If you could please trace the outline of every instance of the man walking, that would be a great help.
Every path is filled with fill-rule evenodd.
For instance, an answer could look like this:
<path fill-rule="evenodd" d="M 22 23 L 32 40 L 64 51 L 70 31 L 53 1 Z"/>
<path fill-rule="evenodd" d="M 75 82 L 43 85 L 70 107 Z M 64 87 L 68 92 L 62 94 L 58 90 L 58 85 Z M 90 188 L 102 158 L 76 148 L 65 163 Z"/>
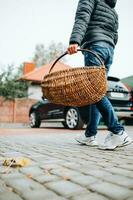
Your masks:
<path fill-rule="evenodd" d="M 77 52 L 77 48 L 80 46 L 85 49 L 88 49 L 98 54 L 103 61 L 106 68 L 106 72 L 107 76 L 111 65 L 113 61 L 114 49 L 118 39 L 118 16 L 114 8 L 117 0 L 79 0 L 79 1 L 75 17 L 75 22 L 72 31 L 70 39 L 69 47 L 67 49 L 68 54 L 73 54 Z M 100 112 L 107 126 L 110 133 L 108 135 L 105 139 L 104 144 L 99 148 L 104 149 L 108 149 L 112 150 L 118 147 L 127 145 L 132 143 L 132 140 L 125 131 L 125 129 L 118 121 L 118 119 L 110 102 L 105 95 L 100 101 L 95 104 L 90 106 L 90 121 L 87 126 L 85 133 L 75 139 L 80 143 L 85 144 L 91 146 L 97 146 L 98 144 L 96 139 L 97 129 L 100 117 Z M 96 57 L 95 57 L 90 53 L 84 51 L 85 66 L 99 66 L 100 64 Z"/>

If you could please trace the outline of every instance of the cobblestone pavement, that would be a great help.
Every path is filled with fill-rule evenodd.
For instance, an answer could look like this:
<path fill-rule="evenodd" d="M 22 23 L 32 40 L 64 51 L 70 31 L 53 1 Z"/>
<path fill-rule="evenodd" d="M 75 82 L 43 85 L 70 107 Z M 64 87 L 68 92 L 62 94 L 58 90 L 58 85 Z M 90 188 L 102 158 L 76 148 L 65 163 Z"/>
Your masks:
<path fill-rule="evenodd" d="M 30 134 L 25 130 L 18 131 L 25 134 L 11 134 L 16 131 L 12 130 L 10 135 L 6 134 L 11 130 L 1 130 L 0 143 L 0 200 L 75 200 L 133 200 L 133 156 L 133 145 L 130 145 L 124 148 L 120 148 L 114 151 L 107 151 L 99 150 L 95 147 L 90 147 L 83 145 L 78 145 L 74 139 L 77 132 L 79 134 L 83 131 L 73 131 L 57 129 L 35 129 L 29 129 Z M 2 160 L 9 157 L 23 157 L 28 158 L 32 161 L 26 167 L 18 168 L 7 168 L 2 165 Z M 101 142 L 105 135 L 106 130 L 99 130 L 98 139 Z M 128 131 L 132 132 L 133 128 Z M 132 138 L 133 134 L 130 133 Z"/>

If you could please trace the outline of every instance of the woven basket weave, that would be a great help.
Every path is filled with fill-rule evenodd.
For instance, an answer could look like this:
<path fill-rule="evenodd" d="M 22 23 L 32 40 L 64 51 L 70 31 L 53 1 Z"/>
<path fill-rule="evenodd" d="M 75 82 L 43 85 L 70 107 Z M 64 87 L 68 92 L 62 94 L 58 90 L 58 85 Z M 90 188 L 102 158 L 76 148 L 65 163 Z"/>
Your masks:
<path fill-rule="evenodd" d="M 63 70 L 50 73 L 48 75 L 44 76 L 44 78 L 41 85 L 42 87 L 43 96 L 49 100 L 50 102 L 67 106 L 82 106 L 96 103 L 97 102 L 105 95 L 107 87 L 106 75 L 105 71 L 105 67 L 99 56 L 93 52 L 89 50 L 82 49 L 78 49 L 78 51 L 86 51 L 91 53 L 95 56 L 97 57 L 101 64 L 100 66 L 86 67 L 79 67 Z M 68 53 L 65 53 L 59 57 L 54 63 L 51 67 L 50 71 L 52 70 L 52 69 L 58 61 L 60 59 Z"/>

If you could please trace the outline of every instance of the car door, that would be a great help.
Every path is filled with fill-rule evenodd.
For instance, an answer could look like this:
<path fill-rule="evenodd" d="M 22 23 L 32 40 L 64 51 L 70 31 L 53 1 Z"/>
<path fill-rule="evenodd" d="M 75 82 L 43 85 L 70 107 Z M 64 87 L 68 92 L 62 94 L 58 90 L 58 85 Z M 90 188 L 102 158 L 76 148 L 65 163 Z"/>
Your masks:
<path fill-rule="evenodd" d="M 64 114 L 64 106 L 56 104 L 54 104 L 50 102 L 46 99 L 42 100 L 44 101 L 43 107 L 42 105 L 40 109 L 42 114 L 42 119 L 58 119 L 63 118 Z"/>

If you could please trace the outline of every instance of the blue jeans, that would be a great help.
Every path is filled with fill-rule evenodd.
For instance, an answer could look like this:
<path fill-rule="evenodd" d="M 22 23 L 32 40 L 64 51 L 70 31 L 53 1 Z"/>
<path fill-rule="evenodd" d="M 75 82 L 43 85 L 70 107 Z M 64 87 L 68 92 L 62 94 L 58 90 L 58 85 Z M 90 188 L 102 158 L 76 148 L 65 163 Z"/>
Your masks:
<path fill-rule="evenodd" d="M 112 133 L 117 134 L 122 130 L 124 130 L 124 128 L 118 121 L 118 119 L 110 102 L 106 96 L 104 96 L 100 101 L 95 104 L 89 106 L 89 110 L 90 114 L 89 119 L 85 133 L 85 134 L 87 137 L 94 136 L 97 134 L 97 128 L 102 114 L 102 116 L 104 121 L 109 131 L 114 132 Z M 95 42 L 91 44 L 86 48 L 90 50 L 91 50 L 99 55 L 103 62 L 104 62 L 106 69 L 106 74 L 108 77 L 108 73 L 111 65 L 113 61 L 114 49 L 109 43 L 104 42 L 100 41 L 101 42 Z M 99 61 L 93 54 L 86 52 L 84 52 L 85 66 L 98 66 L 100 65 Z"/>

